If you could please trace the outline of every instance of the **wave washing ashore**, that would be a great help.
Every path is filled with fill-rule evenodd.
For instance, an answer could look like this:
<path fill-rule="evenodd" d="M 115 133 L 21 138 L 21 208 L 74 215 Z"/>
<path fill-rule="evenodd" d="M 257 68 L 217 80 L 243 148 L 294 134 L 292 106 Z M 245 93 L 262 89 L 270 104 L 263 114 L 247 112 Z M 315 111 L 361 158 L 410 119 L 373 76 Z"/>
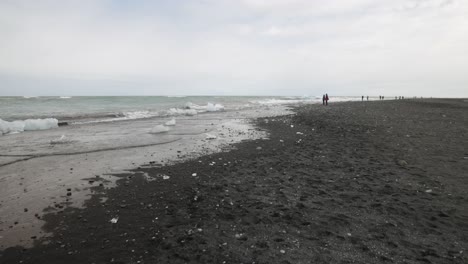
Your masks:
<path fill-rule="evenodd" d="M 219 111 L 235 111 L 245 109 L 253 109 L 273 105 L 320 103 L 321 97 L 234 97 L 212 96 L 182 96 L 170 97 L 166 96 L 116 97 L 72 97 L 62 96 L 60 97 L 0 97 L 0 135 L 25 131 L 57 128 L 61 124 L 78 124 L 100 122 L 106 122 L 156 117 L 173 117 Z M 330 102 L 359 100 L 359 97 L 336 97 Z"/>

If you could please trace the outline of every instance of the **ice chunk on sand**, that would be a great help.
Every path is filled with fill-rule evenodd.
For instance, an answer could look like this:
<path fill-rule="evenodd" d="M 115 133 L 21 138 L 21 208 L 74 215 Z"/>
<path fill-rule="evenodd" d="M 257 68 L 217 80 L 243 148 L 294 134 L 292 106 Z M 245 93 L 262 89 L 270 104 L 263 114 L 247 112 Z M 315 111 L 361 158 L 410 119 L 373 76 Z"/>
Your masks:
<path fill-rule="evenodd" d="M 113 218 L 109 221 L 113 224 L 116 224 L 117 223 L 119 218 L 117 217 Z"/>
<path fill-rule="evenodd" d="M 155 134 L 167 132 L 170 130 L 169 128 L 163 125 L 156 125 L 158 126 L 153 127 L 150 132 L 151 134 Z"/>
<path fill-rule="evenodd" d="M 217 136 L 210 134 L 206 134 L 206 139 L 211 140 L 212 139 L 216 139 L 217 137 Z"/>
<path fill-rule="evenodd" d="M 45 119 L 28 119 L 24 121 L 25 125 L 24 124 L 24 129 L 25 131 L 32 130 L 44 130 L 58 127 L 58 120 L 54 118 L 49 118 Z"/>
<path fill-rule="evenodd" d="M 175 119 L 171 119 L 171 120 L 166 122 L 165 125 L 168 126 L 175 126 L 176 124 L 176 120 Z"/>
<path fill-rule="evenodd" d="M 67 140 L 66 139 L 65 135 L 62 135 L 61 137 L 57 139 L 51 140 L 50 144 L 61 144 L 66 143 L 69 141 Z"/>
<path fill-rule="evenodd" d="M 16 133 L 25 131 L 36 130 L 44 130 L 58 127 L 58 120 L 53 118 L 49 118 L 45 119 L 28 119 L 23 121 L 21 120 L 10 122 L 0 119 L 0 134 Z"/>

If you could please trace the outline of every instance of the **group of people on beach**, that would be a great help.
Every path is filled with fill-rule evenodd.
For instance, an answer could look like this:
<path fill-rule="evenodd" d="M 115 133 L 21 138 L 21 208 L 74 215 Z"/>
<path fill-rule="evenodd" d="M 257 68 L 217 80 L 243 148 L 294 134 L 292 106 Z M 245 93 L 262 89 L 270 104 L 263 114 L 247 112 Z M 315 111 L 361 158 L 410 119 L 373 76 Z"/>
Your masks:
<path fill-rule="evenodd" d="M 395 100 L 400 99 L 404 99 L 404 96 L 398 96 L 400 97 L 395 96 Z M 384 96 L 380 96 L 379 94 L 379 100 L 384 100 L 385 97 Z M 365 97 L 365 96 L 363 94 L 362 99 L 363 102 Z M 366 96 L 367 101 L 369 100 L 369 96 Z"/>
<path fill-rule="evenodd" d="M 323 105 L 328 105 L 328 101 L 329 99 L 328 94 L 324 94 L 322 98 Z"/>

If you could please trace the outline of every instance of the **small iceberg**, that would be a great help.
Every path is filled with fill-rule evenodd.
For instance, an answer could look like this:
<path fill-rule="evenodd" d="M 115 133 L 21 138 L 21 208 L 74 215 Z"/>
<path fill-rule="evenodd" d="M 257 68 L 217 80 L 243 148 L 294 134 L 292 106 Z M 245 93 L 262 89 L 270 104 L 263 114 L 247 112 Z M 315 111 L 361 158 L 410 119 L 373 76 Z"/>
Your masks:
<path fill-rule="evenodd" d="M 156 134 L 168 132 L 170 129 L 166 126 L 162 125 L 158 125 L 154 127 L 153 127 L 150 132 L 152 134 Z"/>
<path fill-rule="evenodd" d="M 41 130 L 45 130 L 53 128 L 58 128 L 58 120 L 54 118 L 47 118 L 45 119 L 35 119 L 19 120 L 10 122 L 0 119 L 0 135 L 7 134 L 17 133 L 25 131 Z"/>
<path fill-rule="evenodd" d="M 64 136 L 63 134 L 61 137 L 57 139 L 51 140 L 50 144 L 54 145 L 55 144 L 63 144 L 69 142 L 66 138 L 65 134 Z"/>
<path fill-rule="evenodd" d="M 210 134 L 206 134 L 206 139 L 210 140 L 218 138 L 217 137 L 217 136 Z"/>
<path fill-rule="evenodd" d="M 166 126 L 175 126 L 176 124 L 176 120 L 175 119 L 171 119 L 171 120 L 166 122 L 165 125 Z"/>

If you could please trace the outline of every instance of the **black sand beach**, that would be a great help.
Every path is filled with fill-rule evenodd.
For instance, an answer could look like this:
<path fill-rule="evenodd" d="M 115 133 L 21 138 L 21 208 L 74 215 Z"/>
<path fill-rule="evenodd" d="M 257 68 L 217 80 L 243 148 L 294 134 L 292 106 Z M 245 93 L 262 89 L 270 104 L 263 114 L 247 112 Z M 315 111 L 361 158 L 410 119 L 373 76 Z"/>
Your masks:
<path fill-rule="evenodd" d="M 129 174 L 121 175 L 116 188 L 95 187 L 95 194 L 83 210 L 60 206 L 38 214 L 46 223 L 45 230 L 53 233 L 52 237 L 35 239 L 35 245 L 32 249 L 9 248 L 0 253 L 0 263 L 310 263 L 468 263 L 468 117 L 468 100 L 438 100 L 434 99 L 338 103 L 327 106 L 312 105 L 295 108 L 296 115 L 257 120 L 257 127 L 270 133 L 270 139 L 238 143 L 233 150 L 170 166 L 158 166 L 158 160 Z M 93 182 L 100 181 L 100 177 L 87 180 Z M 109 222 L 113 218 L 118 218 L 116 223 Z"/>

